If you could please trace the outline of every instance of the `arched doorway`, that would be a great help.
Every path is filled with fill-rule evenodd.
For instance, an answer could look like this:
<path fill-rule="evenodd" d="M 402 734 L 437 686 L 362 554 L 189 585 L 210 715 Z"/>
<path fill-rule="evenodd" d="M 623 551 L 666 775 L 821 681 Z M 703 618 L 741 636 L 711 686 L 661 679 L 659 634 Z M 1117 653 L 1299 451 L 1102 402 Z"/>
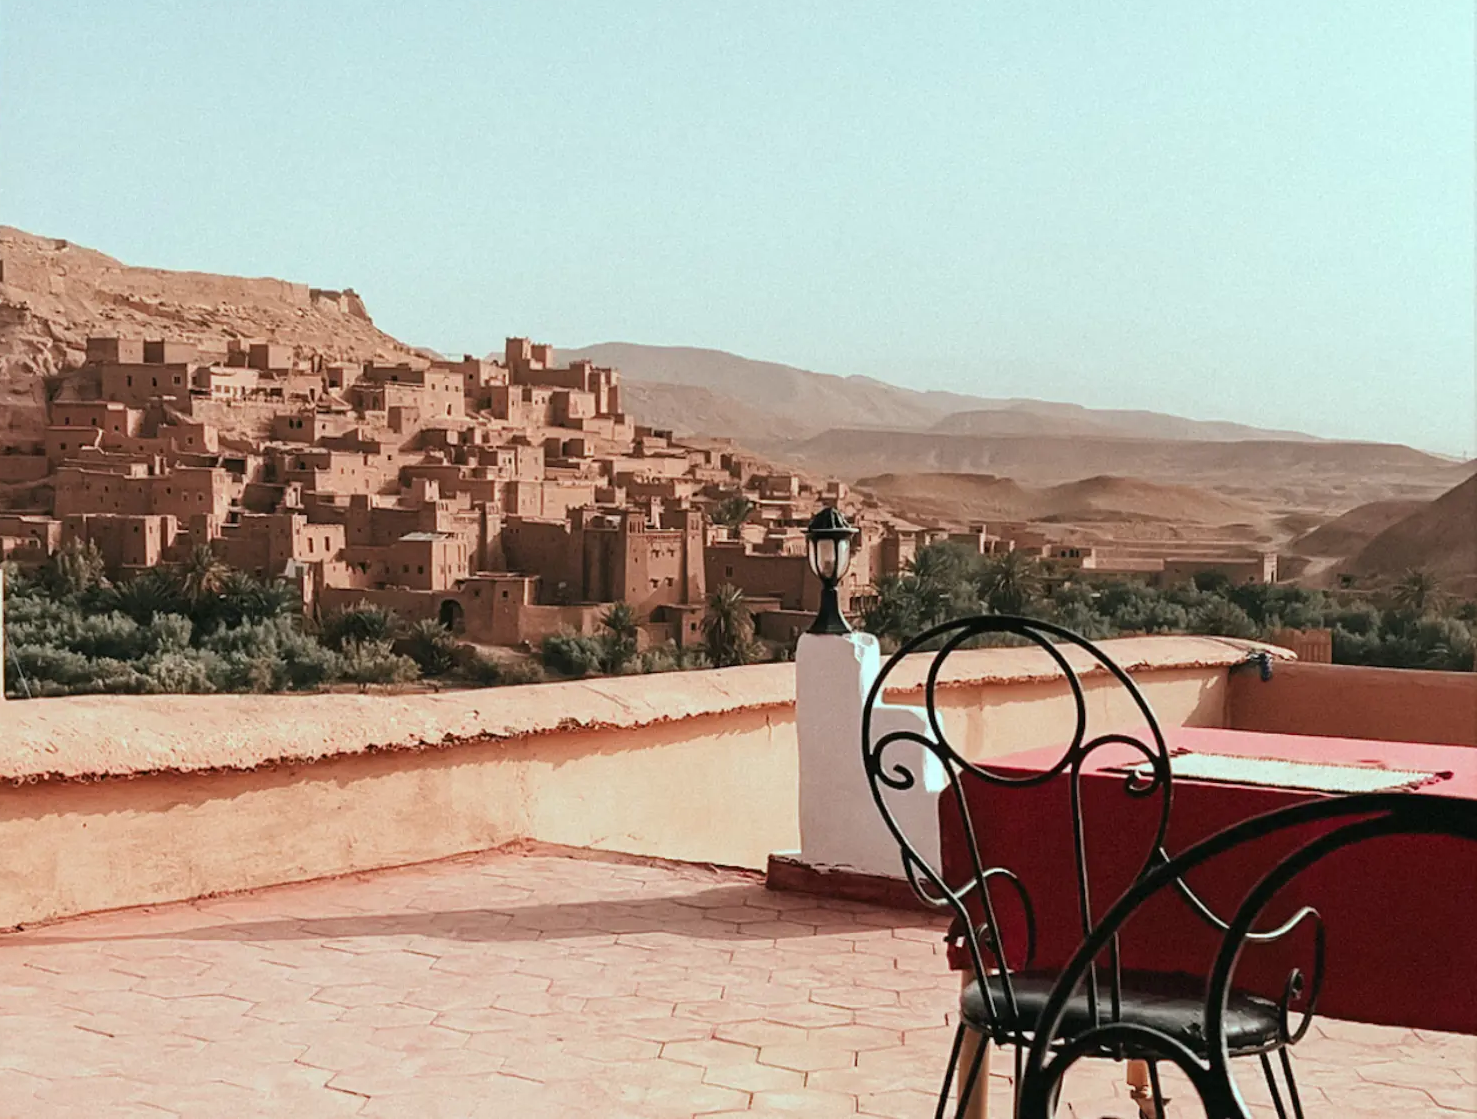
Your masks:
<path fill-rule="evenodd" d="M 463 633 L 465 628 L 464 611 L 460 603 L 455 600 L 448 599 L 441 603 L 439 611 L 439 621 L 442 626 L 452 632 L 458 634 Z"/>

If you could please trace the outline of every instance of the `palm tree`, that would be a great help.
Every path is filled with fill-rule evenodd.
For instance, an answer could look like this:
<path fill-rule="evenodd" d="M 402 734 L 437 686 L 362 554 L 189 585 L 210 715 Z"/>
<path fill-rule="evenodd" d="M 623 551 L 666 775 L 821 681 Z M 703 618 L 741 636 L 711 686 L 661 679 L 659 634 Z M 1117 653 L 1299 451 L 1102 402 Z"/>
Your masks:
<path fill-rule="evenodd" d="M 712 509 L 711 518 L 714 523 L 735 529 L 746 521 L 754 507 L 752 502 L 741 493 L 724 498 Z"/>
<path fill-rule="evenodd" d="M 986 567 L 980 579 L 979 588 L 980 596 L 993 612 L 1003 614 L 1021 614 L 1041 592 L 1041 579 L 1035 562 L 1023 552 L 1011 550 L 998 557 Z"/>
<path fill-rule="evenodd" d="M 425 676 L 438 676 L 448 672 L 456 665 L 458 646 L 455 636 L 437 620 L 428 618 L 419 620 L 411 625 L 407 632 L 407 651 Z"/>
<path fill-rule="evenodd" d="M 617 674 L 636 656 L 639 632 L 635 612 L 629 604 L 617 601 L 601 616 L 601 624 L 604 631 L 604 671 Z"/>
<path fill-rule="evenodd" d="M 209 544 L 197 544 L 191 550 L 187 558 L 177 571 L 176 575 L 181 595 L 193 611 L 220 594 L 230 572 L 230 568 L 218 558 Z"/>
<path fill-rule="evenodd" d="M 245 572 L 232 568 L 221 579 L 218 594 L 216 616 L 227 625 L 234 627 L 246 622 L 258 622 L 302 611 L 301 598 L 297 588 L 283 580 L 261 581 Z"/>
<path fill-rule="evenodd" d="M 148 568 L 116 586 L 111 595 L 111 606 L 132 618 L 141 625 L 147 625 L 156 615 L 183 614 L 186 608 L 175 580 L 160 568 Z"/>
<path fill-rule="evenodd" d="M 1394 587 L 1392 593 L 1392 599 L 1397 607 L 1419 614 L 1425 614 L 1427 610 L 1436 606 L 1440 596 L 1440 587 L 1439 582 L 1434 575 L 1423 569 L 1413 568 L 1406 571 Z"/>
<path fill-rule="evenodd" d="M 714 666 L 721 667 L 745 664 L 752 660 L 754 627 L 752 615 L 739 588 L 725 583 L 709 594 L 703 625 L 704 640 L 709 659 Z"/>

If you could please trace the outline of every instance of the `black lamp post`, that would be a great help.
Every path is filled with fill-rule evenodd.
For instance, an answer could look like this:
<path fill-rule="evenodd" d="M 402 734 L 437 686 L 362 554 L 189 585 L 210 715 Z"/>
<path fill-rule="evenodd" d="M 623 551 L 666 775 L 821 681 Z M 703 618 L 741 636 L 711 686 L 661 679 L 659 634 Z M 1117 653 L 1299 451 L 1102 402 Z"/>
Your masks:
<path fill-rule="evenodd" d="M 808 632 L 813 634 L 842 635 L 852 632 L 839 607 L 837 586 L 846 573 L 852 557 L 852 547 L 857 531 L 835 507 L 827 506 L 817 513 L 807 527 L 806 534 L 810 567 L 822 583 L 820 608 Z"/>

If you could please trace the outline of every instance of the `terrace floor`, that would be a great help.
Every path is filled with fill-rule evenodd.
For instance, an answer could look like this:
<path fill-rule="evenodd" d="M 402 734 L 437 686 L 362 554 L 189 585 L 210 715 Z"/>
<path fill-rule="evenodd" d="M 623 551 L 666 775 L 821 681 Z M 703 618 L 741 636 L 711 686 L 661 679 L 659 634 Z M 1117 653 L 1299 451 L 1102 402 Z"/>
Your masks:
<path fill-rule="evenodd" d="M 459 1117 L 785 1115 L 928 1116 L 948 1046 L 958 980 L 945 969 L 939 928 L 910 913 L 768 891 L 750 874 L 538 851 L 493 853 L 344 879 L 83 919 L 0 938 L 0 1116 L 76 1116 Z M 1477 1115 L 1477 1040 L 1324 1021 L 1296 1050 L 1304 1098 L 1311 1116 Z M 1073 1073 L 1064 1098 L 1078 1117 L 1133 1116 L 1119 1066 L 1101 1063 Z M 1007 1059 L 996 1056 L 991 1115 L 1008 1115 Z M 1241 1081 L 1258 1100 L 1254 1061 Z M 1194 1104 L 1171 1114 L 1200 1115 Z"/>

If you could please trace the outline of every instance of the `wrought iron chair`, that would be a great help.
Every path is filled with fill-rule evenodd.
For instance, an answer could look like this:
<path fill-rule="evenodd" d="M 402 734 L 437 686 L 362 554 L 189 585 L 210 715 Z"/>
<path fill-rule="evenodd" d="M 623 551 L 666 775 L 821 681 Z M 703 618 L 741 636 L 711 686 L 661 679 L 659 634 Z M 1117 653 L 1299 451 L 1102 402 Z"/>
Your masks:
<path fill-rule="evenodd" d="M 1243 940 L 1278 942 L 1306 922 L 1314 934 L 1312 974 L 1293 969 L 1280 1002 L 1241 991 L 1227 991 L 1221 1017 L 1207 1023 L 1203 984 L 1128 972 L 1121 965 L 1118 929 L 1100 935 L 1090 888 L 1081 789 L 1082 768 L 1089 755 L 1106 746 L 1126 747 L 1141 755 L 1150 772 L 1125 775 L 1123 789 L 1130 803 L 1158 800 L 1154 832 L 1132 884 L 1136 890 L 1149 881 L 1170 882 L 1183 901 L 1216 932 L 1232 930 L 1187 884 L 1164 849 L 1171 804 L 1170 754 L 1152 710 L 1127 673 L 1091 642 L 1060 626 L 1020 617 L 995 615 L 963 618 L 934 627 L 909 640 L 887 661 L 871 687 L 862 716 L 863 761 L 877 807 L 899 847 L 907 879 L 925 904 L 953 913 L 950 941 L 963 948 L 973 975 L 961 994 L 959 1021 L 935 1115 L 943 1119 L 969 1032 L 979 1041 L 960 1078 L 956 1116 L 965 1116 L 990 1043 L 1014 1047 L 1017 1100 L 1020 1104 L 1024 1053 L 1042 1048 L 1042 1062 L 1054 1051 L 1147 1062 L 1149 1093 L 1142 1106 L 1163 1117 L 1165 1104 L 1156 1062 L 1188 1053 L 1207 1058 L 1206 1038 L 1220 1029 L 1229 1056 L 1258 1056 L 1279 1110 L 1282 1106 L 1270 1054 L 1277 1052 L 1295 1117 L 1303 1117 L 1287 1049 L 1307 1033 L 1321 980 L 1324 930 L 1316 911 L 1305 907 L 1274 929 L 1243 932 Z M 1075 731 L 1059 759 L 1047 770 L 1022 776 L 1003 773 L 965 759 L 948 743 L 935 697 L 939 679 L 948 657 L 972 638 L 1011 635 L 1042 649 L 1067 682 L 1076 710 Z M 1035 913 L 1027 889 L 1011 869 L 990 864 L 972 823 L 965 787 L 974 782 L 1021 789 L 1060 779 L 1069 782 L 1075 880 L 1060 886 L 1075 891 L 1081 937 L 1094 946 L 1070 986 L 1066 975 L 1031 969 L 1036 939 Z M 888 800 L 918 785 L 920 777 L 888 749 L 903 740 L 921 745 L 948 773 L 941 795 L 959 815 L 967 853 L 967 874 L 946 882 L 943 866 L 932 866 L 901 828 Z M 924 686 L 928 734 L 899 729 L 873 737 L 873 712 L 903 658 L 937 644 Z M 1067 656 L 1071 653 L 1125 688 L 1146 729 L 1147 741 L 1116 729 L 1090 736 L 1085 688 Z M 1002 882 L 1015 894 L 1024 916 L 1024 946 L 1007 942 L 995 896 Z M 1302 1002 L 1303 1017 L 1295 1029 L 1289 1027 L 1294 1004 Z M 1049 1032 L 1038 1033 L 1037 1021 L 1050 1008 Z"/>
<path fill-rule="evenodd" d="M 1416 798 L 1403 793 L 1367 793 L 1308 801 L 1251 818 L 1212 835 L 1150 871 L 1114 904 L 1060 974 L 1041 1011 L 1026 1061 L 1018 1097 L 1018 1119 L 1050 1119 L 1064 1072 L 1082 1056 L 1124 1046 L 1176 1065 L 1187 1075 L 1209 1119 L 1249 1119 L 1251 1114 L 1230 1072 L 1234 1026 L 1233 976 L 1254 924 L 1274 895 L 1294 878 L 1333 853 L 1381 837 L 1396 835 L 1450 836 L 1477 843 L 1477 801 L 1459 798 Z M 1248 893 L 1227 928 L 1212 969 L 1202 1011 L 1206 1039 L 1196 1047 L 1188 1046 L 1172 1032 L 1127 1019 L 1074 1029 L 1071 1009 L 1077 987 L 1092 973 L 1092 960 L 1112 942 L 1125 922 L 1154 895 L 1179 886 L 1185 873 L 1237 847 L 1312 824 L 1332 825 L 1276 862 Z M 1299 1037 L 1307 1027 L 1307 1015 L 1293 1034 Z M 1293 1107 L 1300 1107 L 1289 1075 Z M 1284 1113 L 1280 1097 L 1273 1096 L 1278 1112 Z"/>

